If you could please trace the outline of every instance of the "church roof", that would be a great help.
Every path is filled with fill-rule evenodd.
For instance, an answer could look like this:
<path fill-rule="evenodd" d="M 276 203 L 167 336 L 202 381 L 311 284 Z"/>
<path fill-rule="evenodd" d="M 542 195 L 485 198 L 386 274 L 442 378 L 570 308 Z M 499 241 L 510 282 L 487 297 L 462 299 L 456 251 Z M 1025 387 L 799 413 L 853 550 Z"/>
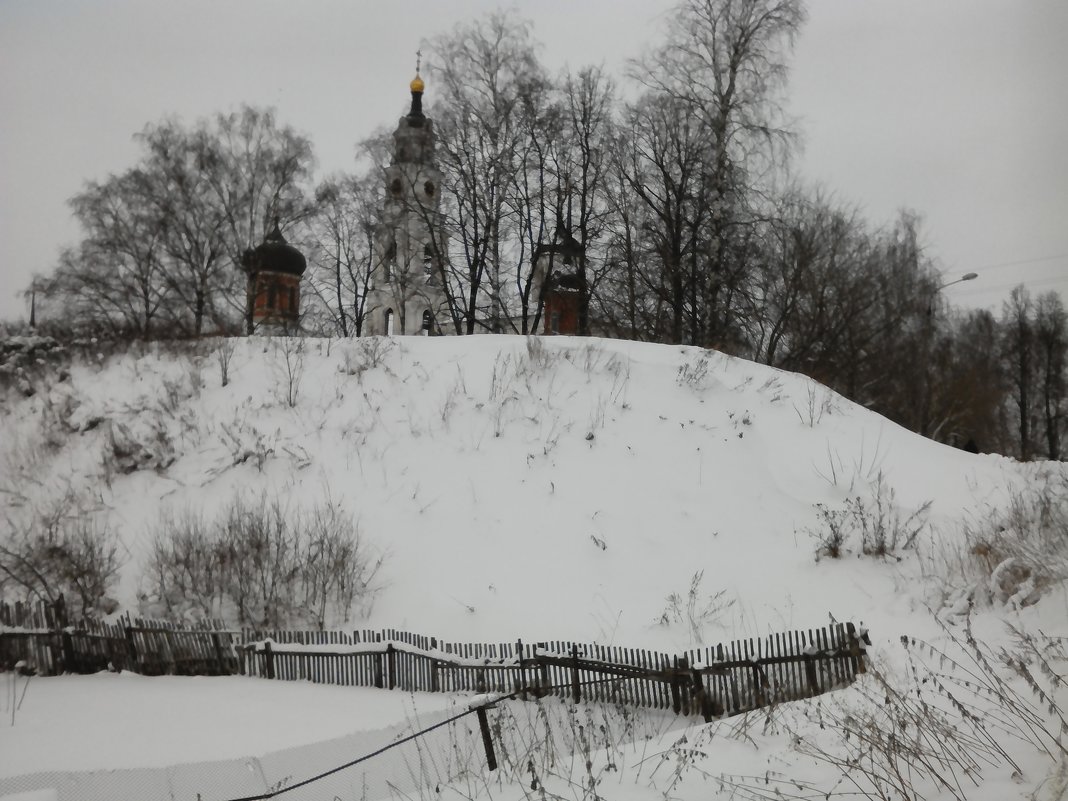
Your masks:
<path fill-rule="evenodd" d="M 242 260 L 243 267 L 250 272 L 271 272 L 291 274 L 299 277 L 305 272 L 307 265 L 304 255 L 295 247 L 287 243 L 276 220 L 273 228 L 266 236 L 263 242 L 254 249 L 246 251 Z"/>

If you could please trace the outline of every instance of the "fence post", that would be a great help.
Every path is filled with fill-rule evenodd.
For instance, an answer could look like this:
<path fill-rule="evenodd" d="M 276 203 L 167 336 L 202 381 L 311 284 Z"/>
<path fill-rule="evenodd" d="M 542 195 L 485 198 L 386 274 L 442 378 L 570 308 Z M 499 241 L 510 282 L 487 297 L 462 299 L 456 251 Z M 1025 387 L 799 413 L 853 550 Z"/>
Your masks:
<path fill-rule="evenodd" d="M 218 666 L 219 675 L 228 675 L 224 661 L 219 635 L 217 631 L 212 631 L 211 637 Z"/>
<path fill-rule="evenodd" d="M 389 689 L 394 689 L 396 685 L 396 662 L 395 649 L 392 642 L 388 642 L 386 651 L 387 659 L 387 669 L 389 681 Z"/>
<path fill-rule="evenodd" d="M 62 661 L 57 672 L 80 672 L 77 658 L 75 652 L 73 638 L 69 630 L 65 629 L 61 629 L 60 634 L 61 643 Z"/>
<path fill-rule="evenodd" d="M 848 645 L 851 657 L 853 661 L 854 675 L 866 673 L 866 668 L 864 655 L 864 651 L 861 649 L 859 640 L 853 622 L 847 622 L 846 627 L 848 641 Z"/>
<path fill-rule="evenodd" d="M 581 689 L 579 679 L 579 665 L 578 648 L 576 644 L 572 644 L 572 695 L 575 703 L 579 703 L 581 699 Z"/>
<path fill-rule="evenodd" d="M 518 686 L 513 689 L 523 691 L 523 697 L 527 697 L 526 688 L 525 668 L 523 662 L 523 645 L 521 639 L 517 639 L 516 644 L 516 655 L 518 667 Z"/>
<path fill-rule="evenodd" d="M 486 711 L 484 705 L 477 708 L 476 712 L 487 757 L 488 768 L 491 772 L 497 769 L 497 764 L 493 747 Z"/>
<path fill-rule="evenodd" d="M 752 673 L 754 688 L 754 700 L 757 707 L 762 707 L 766 705 L 766 699 L 765 688 L 766 680 L 762 666 L 755 659 L 751 659 Z"/>
<path fill-rule="evenodd" d="M 670 691 L 672 702 L 672 709 L 676 715 L 680 714 L 682 710 L 680 689 L 678 685 L 677 675 L 679 659 L 676 655 L 673 660 L 673 667 L 669 667 L 668 671 L 670 679 Z"/>
<path fill-rule="evenodd" d="M 543 696 L 549 694 L 551 685 L 549 675 L 548 664 L 538 657 L 537 650 L 538 646 L 536 643 L 533 647 L 532 658 L 536 660 L 538 665 L 540 677 L 540 694 Z"/>
<path fill-rule="evenodd" d="M 809 690 L 812 695 L 817 695 L 821 693 L 814 656 L 808 653 L 803 654 L 805 672 Z"/>
<path fill-rule="evenodd" d="M 124 628 L 125 636 L 130 657 L 131 669 L 139 673 L 140 662 L 134 634 L 133 630 L 128 621 Z"/>
<path fill-rule="evenodd" d="M 271 645 L 271 640 L 264 641 L 265 671 L 268 679 L 276 679 L 275 670 L 274 657 Z"/>
<path fill-rule="evenodd" d="M 54 622 L 57 628 L 62 629 L 68 626 L 68 621 L 64 594 L 60 594 L 56 599 L 52 607 Z"/>
<path fill-rule="evenodd" d="M 700 712 L 705 722 L 711 722 L 717 713 L 715 702 L 706 688 L 701 673 L 698 669 L 694 669 L 692 673 L 693 691 L 693 698 L 698 704 Z M 722 714 L 722 710 L 719 710 L 718 714 Z"/>

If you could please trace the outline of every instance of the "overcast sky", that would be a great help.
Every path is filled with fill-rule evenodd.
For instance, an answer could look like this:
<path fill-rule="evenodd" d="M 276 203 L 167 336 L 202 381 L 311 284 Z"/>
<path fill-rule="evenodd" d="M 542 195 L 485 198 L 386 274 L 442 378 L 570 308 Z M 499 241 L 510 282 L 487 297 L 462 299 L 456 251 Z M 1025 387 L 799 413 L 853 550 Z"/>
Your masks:
<path fill-rule="evenodd" d="M 246 103 L 277 106 L 280 119 L 311 137 L 322 173 L 352 168 L 355 143 L 381 125 L 393 126 L 407 103 L 415 51 L 422 40 L 501 5 L 487 0 L 172 0 L 0 0 L 0 320 L 28 316 L 21 293 L 35 272 L 50 273 L 59 249 L 78 238 L 66 201 L 87 181 L 133 166 L 140 154 L 131 137 L 147 123 L 175 113 L 187 122 Z M 945 289 L 954 302 L 997 309 L 1014 284 L 1025 281 L 1034 292 L 1068 289 L 1068 0 L 810 0 L 808 18 L 792 58 L 789 105 L 805 138 L 799 171 L 843 200 L 856 203 L 871 221 L 888 224 L 901 207 L 923 214 L 926 246 L 950 280 L 972 270 L 979 279 Z M 656 40 L 669 0 L 539 0 L 506 6 L 533 22 L 546 64 L 553 70 L 599 62 L 621 77 L 623 64 Z M 424 102 L 433 116 L 434 86 L 429 81 Z"/>

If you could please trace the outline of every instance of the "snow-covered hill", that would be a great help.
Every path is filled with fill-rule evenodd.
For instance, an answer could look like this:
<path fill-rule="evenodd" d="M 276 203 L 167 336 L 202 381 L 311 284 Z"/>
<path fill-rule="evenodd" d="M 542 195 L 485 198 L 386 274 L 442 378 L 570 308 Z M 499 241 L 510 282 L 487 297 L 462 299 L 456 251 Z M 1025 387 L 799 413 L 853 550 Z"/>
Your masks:
<path fill-rule="evenodd" d="M 127 555 L 116 599 L 126 608 L 144 607 L 142 570 L 161 518 L 196 512 L 210 519 L 240 497 L 250 502 L 278 501 L 292 511 L 328 502 L 355 517 L 364 544 L 382 560 L 373 603 L 355 606 L 345 627 L 388 627 L 466 641 L 566 639 L 671 650 L 788 629 L 821 626 L 831 617 L 862 622 L 871 632 L 874 657 L 899 668 L 902 635 L 937 640 L 971 605 L 983 636 L 1004 637 L 1003 619 L 1062 639 L 1068 631 L 1062 583 L 1004 562 L 1014 551 L 995 547 L 1007 520 L 1042 482 L 1065 483 L 1060 465 L 1021 465 L 1000 456 L 970 454 L 920 438 L 803 377 L 704 350 L 598 339 L 487 337 L 336 340 L 249 338 L 178 347 L 152 346 L 77 360 L 67 373 L 41 369 L 5 398 L 0 428 L 0 484 L 9 527 L 65 502 L 78 504 L 118 531 Z M 838 559 L 826 553 L 832 524 L 845 536 Z M 885 548 L 876 547 L 874 526 L 886 534 Z"/>

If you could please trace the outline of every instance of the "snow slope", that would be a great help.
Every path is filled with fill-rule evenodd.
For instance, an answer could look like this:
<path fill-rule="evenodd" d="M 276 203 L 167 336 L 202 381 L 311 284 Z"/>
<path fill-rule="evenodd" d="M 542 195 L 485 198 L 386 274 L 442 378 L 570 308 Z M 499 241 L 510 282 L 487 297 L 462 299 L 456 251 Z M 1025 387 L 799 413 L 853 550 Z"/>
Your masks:
<path fill-rule="evenodd" d="M 938 615 L 963 608 L 980 578 L 961 568 L 962 526 L 982 526 L 1044 470 L 994 455 L 972 455 L 916 436 L 803 377 L 700 349 L 594 339 L 487 337 L 328 341 L 255 338 L 200 344 L 193 353 L 162 345 L 78 361 L 67 376 L 41 380 L 33 397 L 7 396 L 0 421 L 0 481 L 9 522 L 71 494 L 91 500 L 121 535 L 128 553 L 117 600 L 136 611 L 141 566 L 162 510 L 221 511 L 234 496 L 279 498 L 294 509 L 328 498 L 355 516 L 365 540 L 384 558 L 373 606 L 357 608 L 347 627 L 391 627 L 459 641 L 575 640 L 668 650 L 848 619 L 869 627 L 875 653 L 900 666 L 899 637 L 940 638 Z M 816 558 L 821 507 L 840 510 L 851 497 L 870 507 L 890 497 L 901 521 L 931 502 L 914 546 L 880 557 L 862 555 L 859 540 L 849 539 L 842 559 Z M 976 628 L 998 638 L 1004 618 L 1065 636 L 1065 600 L 1050 590 L 1036 607 L 984 607 Z M 219 359 L 233 346 L 224 387 Z"/>

